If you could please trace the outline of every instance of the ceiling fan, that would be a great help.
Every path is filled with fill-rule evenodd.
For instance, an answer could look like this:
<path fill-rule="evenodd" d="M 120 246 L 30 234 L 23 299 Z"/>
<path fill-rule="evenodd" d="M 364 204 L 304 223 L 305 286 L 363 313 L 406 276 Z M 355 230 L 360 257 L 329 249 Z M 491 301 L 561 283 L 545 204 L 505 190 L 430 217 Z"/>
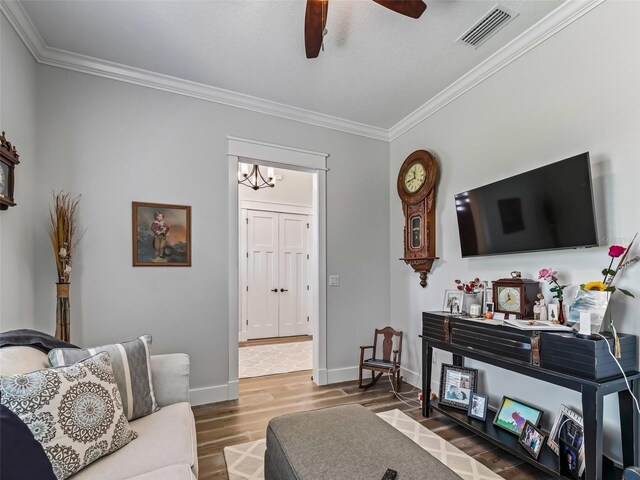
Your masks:
<path fill-rule="evenodd" d="M 328 5 L 329 0 L 307 0 L 306 6 L 305 25 L 305 46 L 307 58 L 317 58 L 323 45 L 323 39 L 326 34 L 326 25 Z M 400 14 L 416 19 L 420 17 L 427 7 L 425 3 L 421 0 L 372 0 L 380 5 Z"/>

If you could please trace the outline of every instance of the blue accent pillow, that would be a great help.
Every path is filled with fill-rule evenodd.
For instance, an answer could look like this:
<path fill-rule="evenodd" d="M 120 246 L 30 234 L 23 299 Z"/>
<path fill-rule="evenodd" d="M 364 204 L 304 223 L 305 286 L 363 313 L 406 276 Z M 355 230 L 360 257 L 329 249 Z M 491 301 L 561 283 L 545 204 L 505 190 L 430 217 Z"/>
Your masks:
<path fill-rule="evenodd" d="M 3 405 L 0 405 L 0 459 L 0 477 L 4 480 L 21 480 L 25 479 L 56 480 L 51 464 L 44 451 L 43 447 L 34 437 L 28 426 L 14 413 Z"/>

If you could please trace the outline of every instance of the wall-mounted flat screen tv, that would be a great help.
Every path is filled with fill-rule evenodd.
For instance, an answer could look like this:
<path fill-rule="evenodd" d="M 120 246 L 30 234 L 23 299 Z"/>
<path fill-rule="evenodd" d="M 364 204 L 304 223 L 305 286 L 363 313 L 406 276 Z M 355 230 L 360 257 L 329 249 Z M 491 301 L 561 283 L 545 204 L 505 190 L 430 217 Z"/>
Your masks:
<path fill-rule="evenodd" d="M 588 152 L 459 194 L 455 198 L 461 249 L 463 257 L 545 250 L 598 246 L 589 157 Z"/>

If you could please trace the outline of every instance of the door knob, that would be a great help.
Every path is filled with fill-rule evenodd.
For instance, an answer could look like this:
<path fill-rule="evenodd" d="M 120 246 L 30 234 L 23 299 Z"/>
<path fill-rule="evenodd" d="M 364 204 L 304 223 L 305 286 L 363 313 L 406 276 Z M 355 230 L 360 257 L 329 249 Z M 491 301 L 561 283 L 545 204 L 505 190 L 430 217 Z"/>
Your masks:
<path fill-rule="evenodd" d="M 270 291 L 275 292 L 276 292 L 277 294 L 278 290 L 279 289 L 275 288 Z"/>
<path fill-rule="evenodd" d="M 280 291 L 281 292 L 288 292 L 288 290 L 286 289 L 281 288 Z"/>

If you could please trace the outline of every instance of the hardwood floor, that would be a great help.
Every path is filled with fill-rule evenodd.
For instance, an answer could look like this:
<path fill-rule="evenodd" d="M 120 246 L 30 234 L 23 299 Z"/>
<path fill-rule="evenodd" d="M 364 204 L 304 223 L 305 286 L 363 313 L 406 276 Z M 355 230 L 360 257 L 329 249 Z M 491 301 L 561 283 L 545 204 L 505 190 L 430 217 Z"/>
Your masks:
<path fill-rule="evenodd" d="M 383 378 L 373 387 L 366 391 L 357 388 L 356 382 L 348 382 L 319 387 L 310 382 L 311 372 L 306 371 L 240 380 L 240 399 L 231 401 L 193 407 L 196 423 L 200 474 L 198 479 L 227 479 L 223 450 L 225 446 L 243 443 L 264 438 L 267 424 L 270 419 L 283 414 L 351 403 L 360 403 L 376 413 L 397 408 L 456 446 L 506 479 L 517 480 L 542 479 L 550 478 L 532 467 L 455 424 L 443 416 L 436 413 L 428 419 L 423 418 L 418 407 L 411 407 L 402 403 L 391 394 L 389 383 Z M 401 392 L 408 393 L 413 387 L 405 384 Z M 410 395 L 415 398 L 418 393 L 417 389 Z"/>

